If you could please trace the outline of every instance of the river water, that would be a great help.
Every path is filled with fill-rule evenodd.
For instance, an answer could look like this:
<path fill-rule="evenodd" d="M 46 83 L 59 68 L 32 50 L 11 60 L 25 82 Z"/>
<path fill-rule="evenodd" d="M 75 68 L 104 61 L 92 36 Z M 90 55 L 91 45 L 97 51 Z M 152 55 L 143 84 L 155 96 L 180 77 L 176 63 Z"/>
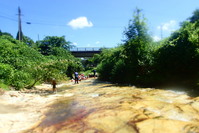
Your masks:
<path fill-rule="evenodd" d="M 51 105 L 49 110 L 44 114 L 44 118 L 33 127 L 25 132 L 27 133 L 199 133 L 199 97 L 190 97 L 184 92 L 169 90 L 164 90 L 148 88 L 137 88 L 133 86 L 118 86 L 108 83 L 101 82 L 93 79 L 89 79 L 76 84 L 71 83 L 70 85 L 60 88 L 65 91 L 61 91 L 54 95 L 59 95 L 61 98 Z"/>

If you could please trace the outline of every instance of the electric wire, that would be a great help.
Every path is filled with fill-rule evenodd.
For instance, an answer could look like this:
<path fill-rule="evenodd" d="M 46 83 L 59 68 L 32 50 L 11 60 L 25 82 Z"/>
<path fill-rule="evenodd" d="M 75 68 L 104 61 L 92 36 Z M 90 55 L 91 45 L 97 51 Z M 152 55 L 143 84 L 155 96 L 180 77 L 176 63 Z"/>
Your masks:
<path fill-rule="evenodd" d="M 9 20 L 18 22 L 17 21 L 19 20 L 11 18 L 6 16 L 0 15 L 0 18 L 8 19 Z"/>
<path fill-rule="evenodd" d="M 68 25 L 66 24 L 60 24 L 46 23 L 39 22 L 29 21 L 23 21 L 23 20 L 20 22 L 24 23 L 29 24 L 33 25 L 31 24 L 36 25 L 50 26 L 54 26 L 65 27 Z M 124 28 L 124 26 L 95 26 L 92 28 Z M 18 20 L 14 18 L 8 17 L 8 15 L 4 16 L 6 15 L 0 15 L 0 19 L 1 18 L 13 21 L 18 22 Z"/>

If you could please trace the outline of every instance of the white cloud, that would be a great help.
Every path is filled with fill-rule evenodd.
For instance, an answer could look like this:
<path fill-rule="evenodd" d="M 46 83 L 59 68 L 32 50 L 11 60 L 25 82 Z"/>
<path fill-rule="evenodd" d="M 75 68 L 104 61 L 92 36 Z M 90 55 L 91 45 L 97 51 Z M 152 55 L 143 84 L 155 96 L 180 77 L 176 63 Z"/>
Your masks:
<path fill-rule="evenodd" d="M 162 39 L 158 36 L 153 36 L 153 40 L 156 42 L 161 40 Z"/>
<path fill-rule="evenodd" d="M 96 41 L 95 44 L 100 44 L 100 41 Z"/>
<path fill-rule="evenodd" d="M 78 18 L 71 20 L 67 25 L 71 26 L 73 29 L 81 29 L 87 27 L 92 27 L 93 25 L 94 24 L 90 21 L 88 21 L 87 17 L 78 17 Z"/>
<path fill-rule="evenodd" d="M 160 26 L 156 27 L 160 30 L 161 28 L 163 31 L 167 31 L 171 32 L 176 30 L 177 28 L 177 22 L 175 20 L 171 20 L 168 22 L 164 23 Z"/>
<path fill-rule="evenodd" d="M 79 45 L 75 42 L 74 42 L 71 44 L 76 46 Z"/>

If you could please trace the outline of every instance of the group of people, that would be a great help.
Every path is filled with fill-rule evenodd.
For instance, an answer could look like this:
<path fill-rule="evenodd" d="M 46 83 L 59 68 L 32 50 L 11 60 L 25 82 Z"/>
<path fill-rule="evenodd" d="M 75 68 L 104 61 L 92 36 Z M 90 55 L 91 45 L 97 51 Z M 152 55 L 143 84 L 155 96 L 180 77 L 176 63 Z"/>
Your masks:
<path fill-rule="evenodd" d="M 75 81 L 75 84 L 78 84 L 80 82 L 78 81 L 84 80 L 89 78 L 83 74 L 78 75 L 80 74 L 78 72 L 74 72 L 74 79 L 70 80 L 72 81 Z M 52 82 L 52 87 L 54 93 L 56 90 L 56 84 L 57 84 L 55 79 L 53 77 Z M 96 75 L 96 70 L 93 70 L 93 76 L 95 79 Z M 89 75 L 89 77 L 90 77 L 90 76 Z"/>
<path fill-rule="evenodd" d="M 80 83 L 79 82 L 79 81 L 84 80 L 89 78 L 83 74 L 80 74 L 79 76 L 78 72 L 75 72 L 74 75 L 75 79 L 74 77 L 75 83 L 76 84 Z M 73 82 L 73 79 L 72 80 Z"/>

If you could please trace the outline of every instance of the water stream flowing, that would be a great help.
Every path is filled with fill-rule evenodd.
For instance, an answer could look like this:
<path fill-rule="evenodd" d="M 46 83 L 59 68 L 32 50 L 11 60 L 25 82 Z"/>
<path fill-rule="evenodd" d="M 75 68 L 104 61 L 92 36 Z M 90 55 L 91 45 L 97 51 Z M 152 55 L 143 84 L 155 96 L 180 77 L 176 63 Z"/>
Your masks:
<path fill-rule="evenodd" d="M 59 97 L 61 98 L 51 105 L 49 110 L 45 113 L 43 119 L 33 127 L 26 131 L 26 133 L 97 133 L 166 133 L 199 133 L 199 97 L 191 97 L 184 93 L 168 90 L 163 90 L 147 88 L 138 88 L 131 86 L 118 86 L 108 83 L 103 83 L 93 79 L 80 82 L 78 85 L 72 84 L 66 87 L 64 92 L 58 92 Z M 67 89 L 67 87 L 72 87 L 72 89 Z"/>

